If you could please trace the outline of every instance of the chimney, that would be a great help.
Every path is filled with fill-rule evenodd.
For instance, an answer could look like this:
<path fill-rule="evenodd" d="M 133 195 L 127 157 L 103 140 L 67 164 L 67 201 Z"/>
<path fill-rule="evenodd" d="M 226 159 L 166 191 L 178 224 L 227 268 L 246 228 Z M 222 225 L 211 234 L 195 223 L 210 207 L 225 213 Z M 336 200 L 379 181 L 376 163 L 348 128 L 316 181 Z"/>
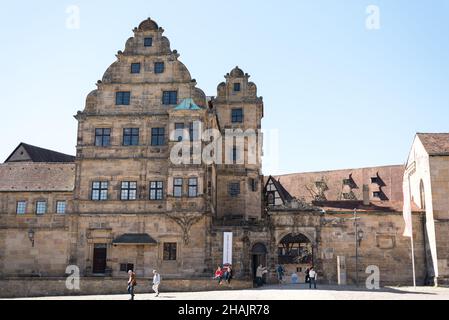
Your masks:
<path fill-rule="evenodd" d="M 363 205 L 365 206 L 369 206 L 370 204 L 369 185 L 365 184 L 363 186 Z"/>

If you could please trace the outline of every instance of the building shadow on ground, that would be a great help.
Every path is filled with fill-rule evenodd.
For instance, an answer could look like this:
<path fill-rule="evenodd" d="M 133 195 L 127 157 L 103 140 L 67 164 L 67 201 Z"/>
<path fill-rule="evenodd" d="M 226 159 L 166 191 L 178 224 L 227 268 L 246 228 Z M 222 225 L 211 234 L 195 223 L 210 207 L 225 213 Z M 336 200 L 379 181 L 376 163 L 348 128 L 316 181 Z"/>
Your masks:
<path fill-rule="evenodd" d="M 309 284 L 301 283 L 299 284 L 285 284 L 281 285 L 275 284 L 265 285 L 261 287 L 257 288 L 253 288 L 252 290 L 297 290 L 324 291 L 340 291 L 363 292 L 376 292 L 383 293 L 406 294 L 418 294 L 433 295 L 437 295 L 436 293 L 420 291 L 413 290 L 412 288 L 405 288 L 401 290 L 400 288 L 386 287 L 382 287 L 379 289 L 368 289 L 364 287 L 360 286 L 360 287 L 345 285 L 346 286 L 328 285 L 324 285 L 317 284 L 317 288 L 309 288 Z"/>

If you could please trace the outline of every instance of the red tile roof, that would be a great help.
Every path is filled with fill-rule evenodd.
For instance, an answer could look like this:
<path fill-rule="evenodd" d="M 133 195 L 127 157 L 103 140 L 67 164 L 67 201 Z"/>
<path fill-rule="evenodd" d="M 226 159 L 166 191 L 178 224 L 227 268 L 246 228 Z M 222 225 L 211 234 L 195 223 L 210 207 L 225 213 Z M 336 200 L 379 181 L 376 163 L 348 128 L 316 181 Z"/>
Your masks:
<path fill-rule="evenodd" d="M 403 201 L 402 184 L 404 169 L 404 165 L 396 165 L 394 166 L 386 166 L 328 171 L 299 173 L 276 176 L 272 178 L 278 180 L 290 194 L 298 199 L 302 199 L 309 203 L 316 200 L 316 196 L 319 191 L 316 186 L 316 183 L 322 181 L 325 185 L 324 192 L 325 200 L 332 201 L 344 200 L 343 194 L 351 190 L 356 198 L 351 200 L 363 200 L 363 185 L 366 184 L 370 187 L 370 200 L 374 201 L 378 200 Z M 380 192 L 386 196 L 383 199 L 373 198 L 373 192 Z M 344 179 L 349 180 L 351 186 L 344 186 Z M 376 178 L 378 183 L 372 183 L 371 178 Z"/>
<path fill-rule="evenodd" d="M 436 156 L 438 155 L 445 156 L 449 156 L 449 133 L 416 133 L 422 143 L 428 154 Z"/>

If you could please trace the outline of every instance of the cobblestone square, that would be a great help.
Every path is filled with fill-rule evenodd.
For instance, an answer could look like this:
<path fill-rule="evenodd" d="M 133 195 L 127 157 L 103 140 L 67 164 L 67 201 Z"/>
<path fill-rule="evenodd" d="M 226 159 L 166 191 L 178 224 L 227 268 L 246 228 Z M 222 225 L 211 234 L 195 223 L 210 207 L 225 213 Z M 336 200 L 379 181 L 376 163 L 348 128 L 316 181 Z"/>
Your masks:
<path fill-rule="evenodd" d="M 188 292 L 163 292 L 157 297 L 153 294 L 136 294 L 135 300 L 226 300 L 230 301 L 239 300 L 449 300 L 449 288 L 421 287 L 389 287 L 378 290 L 368 290 L 354 287 L 320 286 L 316 289 L 308 289 L 304 284 L 299 285 L 284 285 L 281 287 L 277 285 L 272 285 L 257 289 L 220 291 Z M 28 298 L 25 300 L 128 300 L 130 295 L 124 294 L 122 295 L 105 295 L 83 296 L 45 297 L 33 298 Z"/>

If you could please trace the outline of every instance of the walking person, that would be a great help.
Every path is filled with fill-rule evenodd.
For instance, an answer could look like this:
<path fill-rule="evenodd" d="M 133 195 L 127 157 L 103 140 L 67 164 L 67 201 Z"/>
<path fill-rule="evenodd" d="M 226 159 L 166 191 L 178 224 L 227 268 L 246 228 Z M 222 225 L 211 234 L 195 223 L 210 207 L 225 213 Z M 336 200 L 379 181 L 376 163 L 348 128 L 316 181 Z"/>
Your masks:
<path fill-rule="evenodd" d="M 259 287 L 263 285 L 263 275 L 268 272 L 266 267 L 265 269 L 261 263 L 257 268 L 256 271 L 256 286 Z"/>
<path fill-rule="evenodd" d="M 128 281 L 127 285 L 128 284 L 127 290 L 128 292 L 131 296 L 130 300 L 134 300 L 134 288 L 137 284 L 136 278 L 136 274 L 131 270 L 129 270 L 128 273 L 129 277 Z"/>
<path fill-rule="evenodd" d="M 310 279 L 309 275 L 310 269 L 309 266 L 305 271 L 305 283 L 310 283 Z"/>
<path fill-rule="evenodd" d="M 156 293 L 155 297 L 158 297 L 159 295 L 159 286 L 161 282 L 161 277 L 157 270 L 153 270 L 153 284 L 152 288 L 155 293 Z"/>
<path fill-rule="evenodd" d="M 284 276 L 285 270 L 282 264 L 279 264 L 276 269 L 276 270 L 278 281 L 280 285 L 283 284 L 284 280 Z"/>
<path fill-rule="evenodd" d="M 314 285 L 314 289 L 316 289 L 316 285 L 317 275 L 316 270 L 315 272 L 314 267 L 311 267 L 309 273 L 309 288 L 312 288 L 312 284 Z"/>

